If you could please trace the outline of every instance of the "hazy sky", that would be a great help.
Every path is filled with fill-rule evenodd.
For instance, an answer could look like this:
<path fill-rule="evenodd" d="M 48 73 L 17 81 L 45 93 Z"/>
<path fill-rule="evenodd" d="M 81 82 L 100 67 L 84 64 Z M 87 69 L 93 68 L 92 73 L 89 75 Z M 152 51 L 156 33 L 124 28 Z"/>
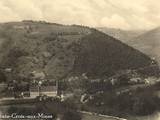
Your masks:
<path fill-rule="evenodd" d="M 0 22 L 16 21 L 33 19 L 34 20 L 46 20 L 46 21 L 59 23 L 66 24 L 80 24 L 95 27 L 109 27 L 127 29 L 150 29 L 160 25 L 160 0 L 0 0 Z"/>

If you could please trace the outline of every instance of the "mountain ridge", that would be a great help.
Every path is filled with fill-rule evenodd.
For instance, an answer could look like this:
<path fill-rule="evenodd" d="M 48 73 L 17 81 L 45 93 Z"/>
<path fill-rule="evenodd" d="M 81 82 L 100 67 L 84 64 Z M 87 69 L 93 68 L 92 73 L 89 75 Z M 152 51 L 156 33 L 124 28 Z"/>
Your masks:
<path fill-rule="evenodd" d="M 135 38 L 131 41 L 130 40 L 129 45 L 133 46 L 134 47 L 144 53 L 155 59 L 157 59 L 158 63 L 160 61 L 160 57 L 159 53 L 160 45 L 159 39 L 160 35 L 160 27 L 156 27 L 158 28 L 155 28 Z"/>
<path fill-rule="evenodd" d="M 125 43 L 127 43 L 134 38 L 146 32 L 146 30 L 125 30 L 113 28 L 101 27 L 97 27 L 96 29 L 100 30 L 100 31 L 105 33 L 115 38 L 120 40 Z"/>

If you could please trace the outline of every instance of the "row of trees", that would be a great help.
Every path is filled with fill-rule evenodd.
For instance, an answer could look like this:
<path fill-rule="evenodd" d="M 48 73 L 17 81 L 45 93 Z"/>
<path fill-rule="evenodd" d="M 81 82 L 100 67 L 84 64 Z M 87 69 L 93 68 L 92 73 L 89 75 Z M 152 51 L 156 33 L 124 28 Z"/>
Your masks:
<path fill-rule="evenodd" d="M 69 99 L 67 100 L 63 102 L 55 100 L 56 101 L 44 101 L 36 103 L 35 104 L 33 108 L 33 106 L 28 104 L 24 105 L 23 104 L 20 108 L 20 106 L 12 106 L 7 110 L 8 114 L 11 114 L 16 113 L 20 115 L 37 115 L 37 113 L 42 114 L 48 115 L 52 115 L 53 118 L 49 119 L 46 120 L 57 120 L 57 118 L 60 118 L 62 120 L 81 120 L 82 118 L 81 114 L 78 111 L 77 113 L 77 109 L 76 105 L 77 106 L 72 100 Z"/>

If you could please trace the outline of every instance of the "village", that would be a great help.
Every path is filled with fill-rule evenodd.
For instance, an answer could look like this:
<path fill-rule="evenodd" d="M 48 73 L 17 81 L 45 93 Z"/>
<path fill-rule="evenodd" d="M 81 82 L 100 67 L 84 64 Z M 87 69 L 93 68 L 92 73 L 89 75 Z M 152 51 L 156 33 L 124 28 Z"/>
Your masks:
<path fill-rule="evenodd" d="M 68 97 L 72 96 L 71 94 L 67 96 L 67 95 L 62 93 L 64 92 L 60 90 L 58 81 L 50 80 L 46 80 L 45 77 L 46 77 L 44 73 L 42 72 L 38 72 L 34 71 L 30 73 L 33 81 L 29 84 L 26 82 L 18 82 L 15 80 L 9 82 L 9 84 L 2 82 L 0 85 L 0 92 L 3 93 L 7 93 L 7 96 L 1 96 L 0 101 L 0 105 L 2 110 L 4 106 L 5 108 L 11 105 L 16 106 L 18 105 L 23 106 L 29 105 L 29 106 L 34 103 L 35 104 L 39 103 L 37 102 L 42 102 L 42 103 L 49 100 L 49 101 L 48 105 L 52 100 L 56 105 L 57 101 L 64 102 Z M 117 120 L 127 120 L 123 118 L 106 115 L 104 115 L 92 112 L 80 111 L 79 109 L 78 113 L 82 114 L 83 120 L 93 119 L 97 119 L 110 120 L 110 119 Z M 86 96 L 82 95 L 80 101 L 83 105 L 85 102 L 85 97 Z M 11 67 L 4 70 L 8 74 L 10 74 L 12 71 Z M 84 79 L 88 79 L 86 75 L 85 74 L 81 74 Z M 72 77 L 71 76 L 70 81 L 72 81 L 72 79 L 78 79 L 78 77 Z M 93 84 L 95 82 L 97 82 L 97 80 L 93 80 Z M 58 116 L 56 120 L 60 120 Z"/>
<path fill-rule="evenodd" d="M 47 79 L 46 75 L 44 72 L 40 71 L 41 72 L 33 71 L 30 74 L 30 79 L 29 81 L 23 80 L 12 80 L 12 69 L 10 68 L 5 68 L 3 71 L 8 78 L 6 79 L 10 79 L 6 82 L 6 81 L 0 83 L 0 92 L 2 93 L 0 97 L 2 99 L 26 99 L 33 99 L 37 98 L 41 100 L 41 99 L 45 99 L 48 97 L 56 97 L 62 100 L 63 102 L 64 98 L 64 91 L 60 89 L 59 84 L 60 82 L 57 80 L 51 79 Z M 122 86 L 122 89 L 121 87 L 116 90 L 117 92 L 117 94 L 121 94 L 125 92 L 128 92 L 131 88 L 144 87 L 154 84 L 160 81 L 157 79 L 153 77 L 142 79 L 136 72 L 128 70 L 127 71 L 117 74 L 109 78 L 103 80 L 99 79 L 92 79 L 90 84 L 99 84 L 102 80 L 104 83 L 104 85 L 108 86 Z M 88 80 L 88 77 L 85 75 L 87 74 L 82 74 L 82 78 L 76 77 L 77 76 L 68 78 L 68 82 L 73 83 L 74 83 L 76 80 L 78 84 L 79 79 L 83 79 Z M 124 85 L 126 85 L 129 87 L 124 87 Z M 83 95 L 80 97 L 82 97 L 81 100 L 83 97 Z"/>

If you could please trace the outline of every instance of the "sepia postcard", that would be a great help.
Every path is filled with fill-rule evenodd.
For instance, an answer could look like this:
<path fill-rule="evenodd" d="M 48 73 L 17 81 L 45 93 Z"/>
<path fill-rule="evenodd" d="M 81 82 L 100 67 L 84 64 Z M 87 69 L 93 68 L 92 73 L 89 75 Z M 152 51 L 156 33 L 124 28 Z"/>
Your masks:
<path fill-rule="evenodd" d="M 160 120 L 160 1 L 156 0 L 0 0 L 0 120 Z"/>

